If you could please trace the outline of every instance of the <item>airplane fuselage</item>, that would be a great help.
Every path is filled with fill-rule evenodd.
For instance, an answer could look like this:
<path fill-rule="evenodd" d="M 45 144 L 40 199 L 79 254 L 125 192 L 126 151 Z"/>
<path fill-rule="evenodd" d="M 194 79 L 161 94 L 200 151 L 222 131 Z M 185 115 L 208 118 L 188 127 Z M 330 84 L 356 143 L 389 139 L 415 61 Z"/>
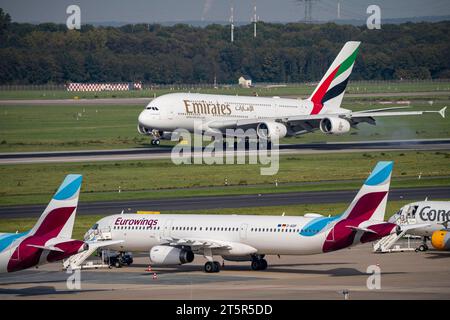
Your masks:
<path fill-rule="evenodd" d="M 98 230 L 110 232 L 112 240 L 124 240 L 124 242 L 109 248 L 119 251 L 132 251 L 137 252 L 148 251 L 155 246 L 168 243 L 173 239 L 180 239 L 184 238 L 234 243 L 238 248 L 240 244 L 256 249 L 255 251 L 229 252 L 225 250 L 216 250 L 215 254 L 222 255 L 276 254 L 293 255 L 316 254 L 336 250 L 368 241 L 373 241 L 369 234 L 357 235 L 350 229 L 345 233 L 335 234 L 335 223 L 339 217 L 316 217 L 312 218 L 284 216 L 220 215 L 159 215 L 125 214 L 106 217 L 98 221 Z M 356 222 L 342 220 L 338 223 L 346 224 L 346 228 Z M 388 235 L 396 225 L 386 224 Z M 387 234 L 379 232 L 380 237 Z"/>
<path fill-rule="evenodd" d="M 401 208 L 390 220 L 392 222 L 400 218 L 402 223 L 427 224 L 429 225 L 407 231 L 410 234 L 420 236 L 431 236 L 435 231 L 442 230 L 446 221 L 450 221 L 450 202 L 446 201 L 422 201 L 409 204 Z"/>
<path fill-rule="evenodd" d="M 225 122 L 241 120 L 255 121 L 277 117 L 286 117 L 302 115 L 310 115 L 313 111 L 313 103 L 308 100 L 279 98 L 221 95 L 182 93 L 165 94 L 157 98 L 150 102 L 146 108 L 140 114 L 138 120 L 138 130 L 142 133 L 149 132 L 153 130 L 168 131 L 173 131 L 177 129 L 182 128 L 192 132 L 195 130 L 206 133 L 220 132 L 208 127 L 208 124 L 213 122 L 220 125 L 220 122 Z M 342 109 L 338 109 L 335 113 L 344 113 L 348 110 Z M 299 134 L 288 130 L 288 136 Z"/>

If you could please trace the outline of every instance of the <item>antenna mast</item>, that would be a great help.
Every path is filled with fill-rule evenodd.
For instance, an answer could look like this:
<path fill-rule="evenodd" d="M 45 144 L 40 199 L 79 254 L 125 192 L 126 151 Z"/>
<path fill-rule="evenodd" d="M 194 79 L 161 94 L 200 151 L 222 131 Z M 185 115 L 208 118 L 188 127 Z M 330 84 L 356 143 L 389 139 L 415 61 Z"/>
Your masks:
<path fill-rule="evenodd" d="M 230 19 L 231 27 L 230 29 L 231 35 L 230 34 L 231 40 L 232 44 L 234 41 L 234 11 L 233 2 L 231 5 L 231 14 Z"/>

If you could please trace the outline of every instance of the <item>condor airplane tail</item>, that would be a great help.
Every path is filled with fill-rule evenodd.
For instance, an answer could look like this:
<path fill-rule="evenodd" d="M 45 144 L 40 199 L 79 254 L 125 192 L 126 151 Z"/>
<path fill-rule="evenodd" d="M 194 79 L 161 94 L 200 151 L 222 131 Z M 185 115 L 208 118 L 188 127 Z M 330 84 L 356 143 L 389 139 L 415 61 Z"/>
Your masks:
<path fill-rule="evenodd" d="M 352 71 L 359 47 L 360 42 L 354 41 L 348 41 L 343 47 L 325 74 L 312 94 L 308 99 L 313 103 L 312 115 L 324 113 L 336 113 L 340 108 L 341 104 L 350 75 Z"/>

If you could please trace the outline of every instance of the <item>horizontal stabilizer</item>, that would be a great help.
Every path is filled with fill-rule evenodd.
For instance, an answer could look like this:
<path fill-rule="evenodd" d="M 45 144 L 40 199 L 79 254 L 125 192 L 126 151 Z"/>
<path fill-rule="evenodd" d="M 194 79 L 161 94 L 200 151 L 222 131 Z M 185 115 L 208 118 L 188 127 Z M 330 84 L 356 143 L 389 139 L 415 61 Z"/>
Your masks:
<path fill-rule="evenodd" d="M 373 230 L 365 228 L 353 226 L 345 226 L 355 231 L 367 232 L 376 234 L 378 233 Z"/>
<path fill-rule="evenodd" d="M 28 246 L 40 249 L 51 251 L 63 252 L 65 251 L 61 249 L 54 246 L 44 246 L 38 245 L 28 244 Z"/>
<path fill-rule="evenodd" d="M 411 230 L 427 227 L 431 225 L 430 223 L 421 223 L 417 224 L 413 224 L 403 225 L 400 226 L 401 230 L 402 231 L 406 232 L 406 233 Z"/>

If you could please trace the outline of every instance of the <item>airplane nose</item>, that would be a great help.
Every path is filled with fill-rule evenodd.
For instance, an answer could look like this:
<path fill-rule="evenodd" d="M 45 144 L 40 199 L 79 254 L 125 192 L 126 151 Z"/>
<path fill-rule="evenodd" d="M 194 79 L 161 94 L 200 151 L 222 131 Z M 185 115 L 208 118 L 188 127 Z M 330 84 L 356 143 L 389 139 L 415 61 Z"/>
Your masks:
<path fill-rule="evenodd" d="M 145 126 L 146 114 L 146 110 L 142 111 L 139 115 L 138 119 L 139 125 Z"/>

